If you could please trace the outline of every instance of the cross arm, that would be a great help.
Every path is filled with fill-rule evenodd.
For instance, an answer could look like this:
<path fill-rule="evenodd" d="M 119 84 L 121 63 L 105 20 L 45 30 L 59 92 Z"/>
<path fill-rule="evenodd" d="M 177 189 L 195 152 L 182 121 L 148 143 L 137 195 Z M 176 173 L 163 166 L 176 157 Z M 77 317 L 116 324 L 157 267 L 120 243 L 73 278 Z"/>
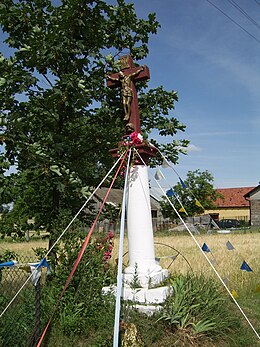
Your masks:
<path fill-rule="evenodd" d="M 107 86 L 112 89 L 118 87 L 120 84 L 119 76 L 118 73 L 114 73 L 110 75 L 107 75 Z M 142 70 L 135 76 L 133 76 L 133 80 L 136 81 L 142 81 L 150 79 L 150 73 L 149 68 L 145 65 L 144 65 Z M 121 71 L 124 73 L 128 75 L 136 74 L 138 70 L 139 70 L 143 67 L 139 66 L 141 67 L 128 68 L 127 71 L 123 70 Z"/>

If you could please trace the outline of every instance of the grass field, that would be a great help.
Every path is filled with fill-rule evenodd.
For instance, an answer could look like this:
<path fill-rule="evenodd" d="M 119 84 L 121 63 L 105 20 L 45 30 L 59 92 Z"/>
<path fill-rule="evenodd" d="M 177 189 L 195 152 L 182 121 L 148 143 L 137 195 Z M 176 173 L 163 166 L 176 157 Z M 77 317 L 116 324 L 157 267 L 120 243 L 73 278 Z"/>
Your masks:
<path fill-rule="evenodd" d="M 218 234 L 208 234 L 194 235 L 200 246 L 201 247 L 205 242 L 211 251 L 205 254 L 214 265 L 222 279 L 224 279 L 230 291 L 235 290 L 238 294 L 238 303 L 246 314 L 258 333 L 260 333 L 260 292 L 256 290 L 260 284 L 260 232 L 248 233 Z M 185 274 L 191 271 L 197 274 L 203 274 L 217 279 L 216 275 L 210 266 L 199 248 L 190 235 L 180 234 L 169 234 L 157 232 L 155 236 L 155 256 L 161 258 L 160 264 L 163 268 L 167 268 L 174 274 L 180 273 Z M 10 242 L 4 241 L 0 243 L 0 254 L 7 250 L 15 252 L 19 255 L 30 256 L 34 256 L 33 248 L 48 247 L 48 240 L 33 239 L 28 242 Z M 118 252 L 118 237 L 115 237 L 112 261 L 115 263 Z M 240 271 L 240 267 L 244 259 L 254 272 Z M 234 248 L 233 250 L 228 250 L 226 246 L 227 241 L 231 242 Z M 247 323 L 241 314 L 241 319 L 246 328 L 250 329 Z M 124 256 L 124 264 L 127 265 L 127 254 Z M 125 252 L 127 253 L 127 239 L 125 241 Z M 173 262 L 172 256 L 178 256 Z M 219 280 L 219 286 L 225 289 Z M 256 340 L 255 346 L 259 345 Z M 234 310 L 238 310 L 234 305 Z"/>
<path fill-rule="evenodd" d="M 21 256 L 34 257 L 35 257 L 35 254 L 33 250 L 37 248 L 44 247 L 44 248 L 48 247 L 48 240 L 34 239 L 32 239 L 28 242 L 18 242 L 6 241 L 0 242 L 0 254 L 2 254 L 7 250 L 13 251 L 14 252 Z"/>
<path fill-rule="evenodd" d="M 236 234 L 216 234 L 212 235 L 208 234 L 195 235 L 195 237 L 201 247 L 205 242 L 212 252 L 206 254 L 208 258 L 222 277 L 227 277 L 234 285 L 238 287 L 255 283 L 256 287 L 260 282 L 260 233 L 250 233 Z M 186 274 L 189 270 L 198 273 L 203 273 L 210 276 L 216 276 L 200 250 L 190 235 L 180 234 L 167 234 L 157 233 L 154 238 L 155 244 L 155 257 L 160 258 L 160 265 L 164 268 L 169 268 L 169 272 Z M 33 239 L 28 242 L 9 242 L 5 241 L 0 243 L 0 254 L 7 250 L 11 250 L 19 255 L 35 257 L 33 249 L 48 246 L 48 240 Z M 240 266 L 245 259 L 254 272 L 248 272 L 240 270 Z M 118 250 L 118 237 L 114 238 L 113 262 L 117 258 Z M 227 240 L 234 246 L 234 250 L 228 250 L 226 246 Z M 127 253 L 127 239 L 126 238 L 124 248 Z M 176 255 L 178 256 L 173 262 L 171 256 Z M 124 257 L 124 263 L 127 264 L 127 254 Z"/>

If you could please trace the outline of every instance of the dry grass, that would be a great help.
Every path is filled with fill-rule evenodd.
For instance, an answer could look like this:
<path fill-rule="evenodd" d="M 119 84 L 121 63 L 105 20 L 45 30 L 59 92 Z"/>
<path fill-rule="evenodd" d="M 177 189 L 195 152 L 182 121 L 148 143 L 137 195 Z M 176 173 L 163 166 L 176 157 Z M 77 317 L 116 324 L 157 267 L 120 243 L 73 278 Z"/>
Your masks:
<path fill-rule="evenodd" d="M 214 262 L 214 257 L 218 263 L 214 265 L 222 278 L 227 277 L 234 288 L 254 285 L 256 286 L 260 284 L 260 256 L 260 233 L 249 233 L 245 234 L 218 234 L 210 235 L 206 234 L 200 235 L 194 235 L 200 246 L 205 242 L 212 252 L 206 254 L 209 260 Z M 164 268 L 168 268 L 171 273 L 186 273 L 191 270 L 195 273 L 203 273 L 210 276 L 215 276 L 212 269 L 190 235 L 161 235 L 157 233 L 154 238 L 155 244 L 155 253 L 156 257 L 161 258 L 160 265 Z M 41 247 L 48 247 L 48 240 L 30 240 L 30 242 L 4 242 L 0 243 L 0 253 L 3 253 L 7 249 L 15 252 L 19 255 L 26 256 L 34 256 L 33 249 Z M 253 274 L 239 269 L 244 259 L 253 270 Z M 113 262 L 117 258 L 118 250 L 118 236 L 114 241 Z M 236 249 L 229 251 L 226 246 L 226 241 L 230 241 Z M 178 256 L 173 262 L 170 257 L 176 255 Z M 124 258 L 124 264 L 127 265 L 127 254 Z M 126 253 L 127 251 L 127 238 L 124 247 Z"/>
<path fill-rule="evenodd" d="M 33 239 L 28 242 L 9 242 L 3 241 L 5 242 L 0 243 L 0 253 L 4 253 L 7 249 L 14 252 L 21 256 L 34 257 L 35 255 L 33 249 L 42 247 L 47 249 L 48 245 L 48 240 L 33 240 Z"/>
<path fill-rule="evenodd" d="M 260 284 L 260 256 L 260 233 L 250 233 L 246 234 L 233 234 L 195 235 L 195 237 L 201 247 L 205 241 L 212 253 L 206 253 L 209 260 L 213 262 L 214 266 L 222 278 L 228 278 L 233 289 L 237 290 L 237 288 L 247 286 L 251 288 Z M 169 267 L 169 271 L 173 273 L 186 273 L 191 270 L 195 273 L 202 273 L 211 276 L 216 276 L 200 250 L 190 235 L 183 235 L 161 236 L 157 233 L 154 239 L 155 243 L 155 256 L 159 258 L 163 257 L 159 263 L 164 269 Z M 240 270 L 241 264 L 245 260 L 253 270 L 253 273 Z M 113 259 L 117 259 L 118 241 L 116 237 L 115 241 Z M 226 244 L 228 240 L 236 248 L 231 251 L 227 249 Z M 172 263 L 170 256 L 178 254 L 179 251 L 180 253 Z M 125 241 L 124 249 L 127 251 L 127 241 Z M 127 254 L 125 257 L 124 264 L 127 264 Z M 214 257 L 217 262 L 217 264 L 214 264 Z"/>

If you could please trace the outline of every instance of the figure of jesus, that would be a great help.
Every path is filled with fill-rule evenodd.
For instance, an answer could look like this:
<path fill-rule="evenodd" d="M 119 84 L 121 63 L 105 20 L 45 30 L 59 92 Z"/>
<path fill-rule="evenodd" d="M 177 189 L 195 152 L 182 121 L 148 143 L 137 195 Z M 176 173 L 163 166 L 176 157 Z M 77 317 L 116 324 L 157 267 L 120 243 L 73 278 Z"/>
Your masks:
<path fill-rule="evenodd" d="M 133 93 L 132 89 L 131 84 L 132 79 L 142 71 L 144 70 L 144 67 L 139 67 L 141 68 L 131 74 L 124 74 L 121 70 L 118 74 L 118 78 L 114 78 L 114 77 L 107 75 L 107 78 L 113 81 L 117 81 L 121 83 L 121 90 L 122 100 L 124 112 L 124 120 L 128 122 L 130 120 L 131 110 L 131 105 L 133 97 Z"/>

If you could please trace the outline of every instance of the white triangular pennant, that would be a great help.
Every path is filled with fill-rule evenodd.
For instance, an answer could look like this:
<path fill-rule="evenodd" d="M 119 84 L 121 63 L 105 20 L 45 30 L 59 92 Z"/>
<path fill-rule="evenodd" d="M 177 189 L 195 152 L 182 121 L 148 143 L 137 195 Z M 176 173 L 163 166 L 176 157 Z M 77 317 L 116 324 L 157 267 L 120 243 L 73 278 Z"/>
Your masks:
<path fill-rule="evenodd" d="M 154 177 L 155 177 L 156 180 L 160 180 L 165 178 L 164 177 L 161 171 L 159 170 L 161 169 L 157 169 Z"/>
<path fill-rule="evenodd" d="M 168 161 L 164 158 L 162 163 L 162 167 L 165 168 L 171 167 Z"/>

